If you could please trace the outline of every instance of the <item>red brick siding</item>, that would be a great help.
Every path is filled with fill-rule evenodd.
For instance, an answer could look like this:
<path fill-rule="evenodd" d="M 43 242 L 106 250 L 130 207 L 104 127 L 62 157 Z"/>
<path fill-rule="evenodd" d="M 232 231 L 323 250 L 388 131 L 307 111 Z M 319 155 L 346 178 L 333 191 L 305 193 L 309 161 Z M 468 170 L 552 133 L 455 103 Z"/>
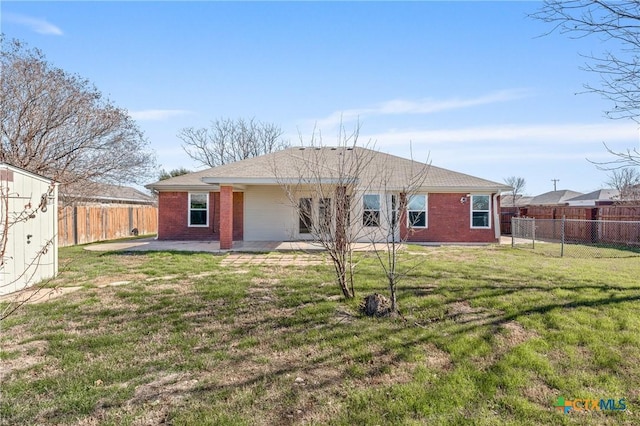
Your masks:
<path fill-rule="evenodd" d="M 428 210 L 427 214 L 428 228 L 414 229 L 407 239 L 411 242 L 496 242 L 494 216 L 492 210 L 490 217 L 492 225 L 490 229 L 472 229 L 470 224 L 471 206 L 471 197 L 466 197 L 466 193 L 449 193 L 445 194 L 431 193 L 428 196 Z M 401 232 L 402 236 L 406 235 L 406 218 L 401 223 L 402 227 Z M 463 205 L 460 201 L 463 196 L 468 200 Z"/>
<path fill-rule="evenodd" d="M 209 192 L 209 227 L 188 227 L 188 192 L 160 192 L 158 199 L 159 214 L 158 221 L 158 239 L 167 240 L 209 240 L 218 241 L 220 237 L 219 231 L 220 227 L 220 192 Z M 233 224 L 233 240 L 243 240 L 243 193 L 235 192 L 233 196 L 234 211 Z"/>
<path fill-rule="evenodd" d="M 233 191 L 231 186 L 221 186 L 220 191 L 220 249 L 232 249 L 233 233 Z"/>

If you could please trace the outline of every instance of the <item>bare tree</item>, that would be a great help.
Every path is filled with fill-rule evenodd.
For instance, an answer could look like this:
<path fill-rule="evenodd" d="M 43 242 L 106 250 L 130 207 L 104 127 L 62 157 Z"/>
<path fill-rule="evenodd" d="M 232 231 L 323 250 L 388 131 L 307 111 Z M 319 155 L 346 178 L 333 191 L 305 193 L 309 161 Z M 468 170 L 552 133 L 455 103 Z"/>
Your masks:
<path fill-rule="evenodd" d="M 624 168 L 620 169 L 615 169 L 611 171 L 605 184 L 619 191 L 619 200 L 624 202 L 627 201 L 636 201 L 640 200 L 640 174 L 636 168 Z"/>
<path fill-rule="evenodd" d="M 183 142 L 182 148 L 193 160 L 204 166 L 213 167 L 258 156 L 280 150 L 290 145 L 282 139 L 283 132 L 281 128 L 275 124 L 262 122 L 252 118 L 248 120 L 242 119 L 226 119 L 222 118 L 211 122 L 210 127 L 197 129 L 191 127 L 182 129 L 177 135 Z"/>
<path fill-rule="evenodd" d="M 358 147 L 359 126 L 350 134 L 341 126 L 337 145 L 331 147 L 323 146 L 321 134 L 314 131 L 310 144 L 303 148 L 291 150 L 291 160 L 272 164 L 273 169 L 290 205 L 294 208 L 299 218 L 299 230 L 301 235 L 307 234 L 309 240 L 325 249 L 333 262 L 338 284 L 344 296 L 350 298 L 355 297 L 354 278 L 354 247 L 357 242 L 366 242 L 372 248 L 384 272 L 390 295 L 390 303 L 383 314 L 394 315 L 398 314 L 397 295 L 397 285 L 415 266 L 400 267 L 399 256 L 400 249 L 413 233 L 413 228 L 426 220 L 426 193 L 419 194 L 427 176 L 429 165 L 399 158 L 375 152 L 370 141 Z"/>
<path fill-rule="evenodd" d="M 585 84 L 586 91 L 599 94 L 612 102 L 613 107 L 604 112 L 608 117 L 614 119 L 628 118 L 640 123 L 640 81 L 638 74 L 640 67 L 640 4 L 635 0 L 610 1 L 596 0 L 545 0 L 544 5 L 533 17 L 552 25 L 550 32 L 556 31 L 574 38 L 597 37 L 606 43 L 609 49 L 599 54 L 584 55 L 588 61 L 584 69 L 598 74 L 601 78 L 599 86 Z M 605 145 L 606 149 L 618 159 L 604 164 L 611 168 L 615 168 L 640 165 L 640 152 L 637 147 L 621 151 L 614 151 Z"/>
<path fill-rule="evenodd" d="M 377 176 L 372 182 L 373 188 L 383 195 L 384 207 L 380 211 L 379 231 L 368 234 L 374 246 L 374 252 L 385 275 L 389 292 L 389 307 L 375 313 L 395 316 L 400 314 L 397 299 L 397 292 L 399 283 L 410 274 L 417 265 L 419 261 L 405 263 L 400 261 L 400 254 L 403 248 L 417 229 L 427 227 L 427 192 L 420 192 L 427 178 L 430 166 L 430 160 L 423 163 L 414 161 L 413 157 L 407 162 L 402 176 L 394 175 L 398 172 L 387 163 L 390 157 L 379 157 L 384 159 L 383 164 L 376 164 Z"/>
<path fill-rule="evenodd" d="M 97 89 L 85 79 L 68 73 L 49 64 L 40 50 L 28 48 L 17 40 L 7 41 L 2 37 L 0 56 L 0 162 L 5 162 L 59 182 L 62 195 L 69 187 L 86 188 L 90 182 L 121 183 L 146 182 L 153 173 L 155 157 L 141 131 L 125 110 L 116 107 L 109 100 L 105 100 Z"/>
<path fill-rule="evenodd" d="M 191 171 L 183 167 L 179 167 L 181 168 L 173 169 L 168 172 L 164 169 L 161 170 L 158 176 L 159 181 L 168 179 L 174 177 L 184 175 L 190 173 L 191 173 Z"/>
<path fill-rule="evenodd" d="M 324 248 L 332 260 L 338 285 L 345 298 L 353 298 L 355 294 L 353 278 L 354 268 L 353 255 L 354 245 L 362 235 L 363 227 L 356 225 L 352 210 L 360 198 L 360 191 L 365 171 L 373 158 L 373 151 L 357 146 L 359 134 L 359 125 L 349 134 L 341 125 L 336 146 L 324 147 L 321 133 L 315 130 L 307 147 L 292 151 L 290 160 L 285 163 L 272 163 L 272 169 L 290 204 L 294 209 L 299 219 L 299 233 L 307 235 L 308 239 Z"/>
<path fill-rule="evenodd" d="M 514 208 L 516 205 L 516 203 L 519 197 L 522 197 L 522 193 L 526 186 L 526 180 L 522 177 L 511 176 L 503 179 L 503 181 L 512 188 L 509 194 L 511 195 Z M 519 211 L 517 210 L 515 215 L 519 215 Z"/>

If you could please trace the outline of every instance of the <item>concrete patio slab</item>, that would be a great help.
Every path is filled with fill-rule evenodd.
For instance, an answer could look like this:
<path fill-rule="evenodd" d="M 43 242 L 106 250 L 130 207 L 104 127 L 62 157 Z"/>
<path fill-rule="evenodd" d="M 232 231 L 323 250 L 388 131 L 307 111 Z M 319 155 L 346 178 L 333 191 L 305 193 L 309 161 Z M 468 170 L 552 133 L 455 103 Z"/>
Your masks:
<path fill-rule="evenodd" d="M 240 252 L 254 253 L 279 252 L 321 252 L 325 251 L 323 247 L 309 242 L 296 241 L 292 242 L 264 241 L 250 242 L 252 241 L 235 241 L 231 250 L 221 250 L 218 241 L 177 241 L 157 240 L 153 238 L 140 239 L 114 242 L 107 242 L 88 245 L 84 249 L 92 251 L 125 251 L 130 252 L 143 251 L 180 251 L 203 252 L 219 253 Z M 370 243 L 355 243 L 354 251 L 370 251 L 374 250 L 374 245 Z"/>

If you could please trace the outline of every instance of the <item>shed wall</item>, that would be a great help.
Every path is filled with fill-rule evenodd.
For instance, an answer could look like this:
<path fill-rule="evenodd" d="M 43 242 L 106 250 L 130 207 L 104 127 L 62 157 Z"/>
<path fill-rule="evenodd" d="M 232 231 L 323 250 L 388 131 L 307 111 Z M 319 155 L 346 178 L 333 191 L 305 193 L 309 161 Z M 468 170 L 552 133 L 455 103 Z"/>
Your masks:
<path fill-rule="evenodd" d="M 3 195 L 0 210 L 2 233 L 6 238 L 0 271 L 0 294 L 8 294 L 25 288 L 56 275 L 58 266 L 56 234 L 57 222 L 57 188 L 50 181 L 22 171 L 5 168 L 0 175 L 0 183 Z"/>

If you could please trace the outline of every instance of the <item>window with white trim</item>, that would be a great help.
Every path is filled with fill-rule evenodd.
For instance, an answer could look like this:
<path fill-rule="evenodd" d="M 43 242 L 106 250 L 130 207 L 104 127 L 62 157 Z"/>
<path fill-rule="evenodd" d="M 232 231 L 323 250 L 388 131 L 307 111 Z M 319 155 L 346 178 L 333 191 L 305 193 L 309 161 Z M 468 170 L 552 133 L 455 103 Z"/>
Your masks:
<path fill-rule="evenodd" d="M 189 193 L 189 206 L 188 227 L 204 227 L 208 226 L 209 194 L 207 193 Z"/>
<path fill-rule="evenodd" d="M 410 228 L 427 228 L 427 199 L 426 195 L 413 195 L 409 197 L 407 205 L 407 226 Z"/>
<path fill-rule="evenodd" d="M 491 199 L 490 195 L 471 195 L 471 228 L 490 228 Z"/>
<path fill-rule="evenodd" d="M 376 194 L 367 194 L 363 196 L 363 225 L 369 227 L 376 227 L 380 226 L 380 195 Z"/>

